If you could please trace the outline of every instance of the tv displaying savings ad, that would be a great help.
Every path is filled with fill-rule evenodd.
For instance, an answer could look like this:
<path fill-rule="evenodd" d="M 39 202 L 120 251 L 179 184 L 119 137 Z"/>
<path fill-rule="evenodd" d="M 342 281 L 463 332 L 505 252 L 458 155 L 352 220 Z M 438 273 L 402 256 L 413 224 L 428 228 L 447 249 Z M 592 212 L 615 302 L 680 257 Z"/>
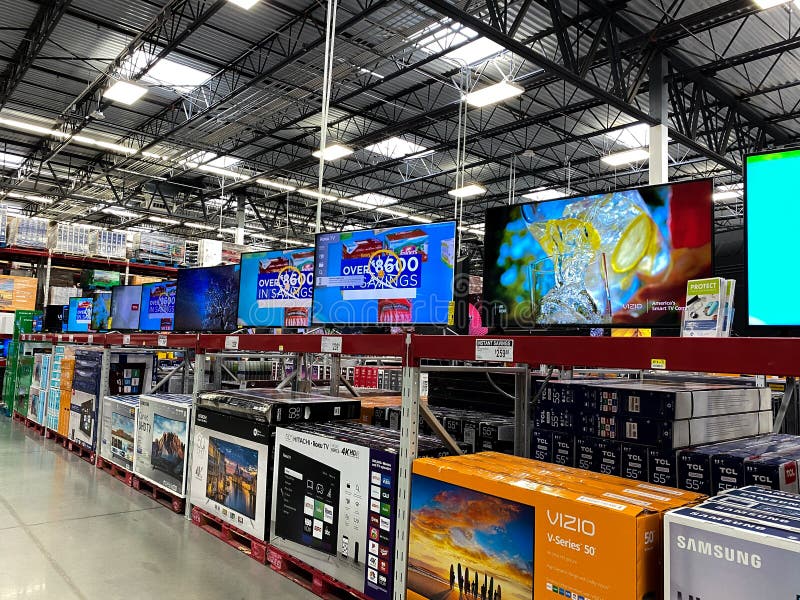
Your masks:
<path fill-rule="evenodd" d="M 141 307 L 142 305 L 142 285 L 127 285 L 112 287 L 111 310 L 111 329 L 119 331 L 127 331 L 139 329 Z"/>
<path fill-rule="evenodd" d="M 173 331 L 176 297 L 176 281 L 165 281 L 142 285 L 139 327 L 142 331 Z"/>
<path fill-rule="evenodd" d="M 308 248 L 242 254 L 241 263 L 238 314 L 238 327 L 307 327 L 309 322 L 312 294 L 314 259 L 314 248 Z"/>
<path fill-rule="evenodd" d="M 488 209 L 486 214 L 484 272 L 484 298 L 492 325 L 514 328 L 599 325 L 618 326 L 679 327 L 688 280 L 712 276 L 713 236 L 712 213 L 712 181 L 708 179 L 652 186 L 549 201 L 534 202 Z"/>
<path fill-rule="evenodd" d="M 454 271 L 456 256 L 456 225 L 453 221 L 438 223 L 356 231 L 318 234 L 316 239 L 312 323 L 317 324 L 359 324 L 363 325 L 448 324 L 453 313 Z"/>
<path fill-rule="evenodd" d="M 66 328 L 66 332 L 71 333 L 77 333 L 88 332 L 92 321 L 92 314 L 93 302 L 92 298 L 69 298 L 68 319 Z"/>
<path fill-rule="evenodd" d="M 236 330 L 238 302 L 240 265 L 225 265 L 216 267 L 184 269 L 178 270 L 175 317 L 175 329 L 179 331 L 206 331 L 221 332 Z"/>

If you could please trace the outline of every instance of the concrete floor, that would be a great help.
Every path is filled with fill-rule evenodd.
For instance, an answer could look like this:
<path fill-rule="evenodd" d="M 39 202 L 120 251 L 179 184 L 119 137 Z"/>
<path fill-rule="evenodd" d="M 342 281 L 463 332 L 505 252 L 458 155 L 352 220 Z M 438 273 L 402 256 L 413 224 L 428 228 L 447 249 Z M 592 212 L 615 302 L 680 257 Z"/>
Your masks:
<path fill-rule="evenodd" d="M 184 518 L 171 512 L 48 440 L 0 415 L 0 600 L 33 599 L 74 600 L 152 598 L 175 598 L 229 600 L 281 597 L 285 600 L 312 600 L 316 596 L 199 529 Z"/>

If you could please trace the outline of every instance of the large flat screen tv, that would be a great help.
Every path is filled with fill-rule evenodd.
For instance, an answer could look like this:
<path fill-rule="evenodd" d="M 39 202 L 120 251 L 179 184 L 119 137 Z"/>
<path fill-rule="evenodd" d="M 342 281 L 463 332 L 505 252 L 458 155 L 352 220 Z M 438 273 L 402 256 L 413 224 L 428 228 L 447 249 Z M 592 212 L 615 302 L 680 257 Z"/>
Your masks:
<path fill-rule="evenodd" d="M 109 291 L 95 291 L 92 295 L 93 304 L 92 305 L 92 319 L 90 327 L 91 331 L 102 332 L 106 332 L 110 330 L 111 309 L 112 293 Z"/>
<path fill-rule="evenodd" d="M 512 328 L 536 328 L 596 326 L 616 326 L 679 327 L 688 279 L 711 277 L 713 257 L 713 221 L 712 180 L 705 180 L 659 185 L 554 200 L 489 208 L 486 214 L 484 270 L 484 300 L 491 325 Z"/>
<path fill-rule="evenodd" d="M 800 262 L 800 248 L 797 241 L 797 230 L 792 219 L 798 208 L 796 195 L 800 180 L 800 148 L 745 156 L 745 233 L 747 308 L 748 325 L 763 333 L 769 333 L 769 327 L 773 329 L 772 333 L 782 333 L 773 328 L 793 328 L 800 327 L 800 308 L 796 300 L 800 291 L 800 282 L 796 276 L 797 266 Z"/>
<path fill-rule="evenodd" d="M 456 259 L 456 222 L 447 222 L 345 232 L 318 234 L 316 238 L 312 317 L 313 324 L 369 325 L 416 324 L 447 325 L 453 313 L 454 285 L 454 270 Z"/>
<path fill-rule="evenodd" d="M 179 331 L 200 331 L 221 332 L 232 331 L 237 328 L 237 318 L 240 265 L 226 265 L 214 267 L 183 269 L 178 270 L 175 312 L 175 329 Z"/>
<path fill-rule="evenodd" d="M 241 265 L 238 311 L 238 327 L 307 327 L 309 322 L 312 294 L 314 259 L 314 248 L 282 250 L 242 254 Z"/>
<path fill-rule="evenodd" d="M 173 331 L 176 296 L 176 281 L 165 281 L 164 282 L 152 283 L 142 285 L 139 327 L 142 331 Z"/>
<path fill-rule="evenodd" d="M 111 329 L 118 331 L 130 331 L 139 329 L 142 303 L 142 297 L 143 291 L 141 285 L 123 285 L 112 288 L 111 311 Z"/>
<path fill-rule="evenodd" d="M 81 333 L 89 331 L 92 321 L 92 314 L 93 302 L 92 298 L 75 297 L 69 299 L 68 318 L 66 328 L 66 332 L 71 333 Z"/>
<path fill-rule="evenodd" d="M 64 313 L 68 311 L 68 305 L 49 305 L 44 307 L 43 312 L 43 332 L 52 333 L 61 333 L 65 331 Z"/>

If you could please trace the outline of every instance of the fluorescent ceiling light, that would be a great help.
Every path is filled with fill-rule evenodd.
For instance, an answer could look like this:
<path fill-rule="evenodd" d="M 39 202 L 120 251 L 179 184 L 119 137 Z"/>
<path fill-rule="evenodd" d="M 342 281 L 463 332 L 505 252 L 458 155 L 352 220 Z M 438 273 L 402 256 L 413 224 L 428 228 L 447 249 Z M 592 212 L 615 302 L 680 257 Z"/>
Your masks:
<path fill-rule="evenodd" d="M 352 198 L 353 201 L 373 207 L 382 206 L 387 206 L 395 204 L 400 201 L 398 199 L 381 194 L 372 192 L 359 195 Z"/>
<path fill-rule="evenodd" d="M 143 157 L 149 158 L 157 160 L 162 160 L 167 157 L 162 157 L 161 155 L 147 151 L 143 151 L 142 154 Z"/>
<path fill-rule="evenodd" d="M 355 199 L 339 198 L 335 198 L 336 202 L 343 205 L 358 209 L 362 209 L 371 208 L 371 207 L 364 206 L 364 204 L 354 200 Z"/>
<path fill-rule="evenodd" d="M 24 157 L 12 154 L 0 152 L 0 166 L 5 167 L 15 168 L 20 166 L 24 161 Z"/>
<path fill-rule="evenodd" d="M 257 184 L 267 187 L 269 187 L 283 191 L 290 191 L 288 192 L 296 191 L 297 188 L 291 185 L 286 184 L 272 180 L 262 179 L 264 178 L 260 178 L 256 180 Z"/>
<path fill-rule="evenodd" d="M 106 90 L 103 96 L 108 99 L 129 106 L 133 104 L 146 94 L 147 88 L 125 81 L 118 81 Z"/>
<path fill-rule="evenodd" d="M 449 191 L 448 194 L 457 198 L 467 198 L 477 196 L 486 193 L 487 189 L 483 186 L 479 184 L 469 184 Z"/>
<path fill-rule="evenodd" d="M 230 2 L 246 10 L 248 10 L 258 3 L 260 0 L 227 0 Z"/>
<path fill-rule="evenodd" d="M 69 135 L 60 131 L 31 123 L 21 121 L 14 119 L 0 118 L 0 124 L 13 129 L 48 136 L 63 138 L 69 137 Z"/>
<path fill-rule="evenodd" d="M 43 204 L 53 204 L 54 200 L 50 198 L 43 197 L 38 195 L 24 194 L 17 192 L 8 192 L 7 197 L 11 198 L 25 200 L 32 202 Z"/>
<path fill-rule="evenodd" d="M 386 78 L 382 75 L 374 71 L 361 67 L 358 68 L 360 73 L 370 75 L 380 79 Z"/>
<path fill-rule="evenodd" d="M 207 82 L 213 75 L 194 68 L 183 65 L 170 59 L 162 58 L 155 63 L 141 78 L 142 81 L 163 87 L 172 88 L 181 91 L 189 92 Z M 122 69 L 132 74 L 138 74 L 154 59 L 155 55 L 138 49 L 126 62 Z"/>
<path fill-rule="evenodd" d="M 479 90 L 468 93 L 465 97 L 468 104 L 475 107 L 483 107 L 507 100 L 520 95 L 524 92 L 524 88 L 506 81 L 501 82 L 485 87 Z"/>
<path fill-rule="evenodd" d="M 250 176 L 227 169 L 212 166 L 208 164 L 204 165 L 196 165 L 196 163 L 187 163 L 188 166 L 194 165 L 197 170 L 208 173 L 237 180 L 246 179 Z"/>
<path fill-rule="evenodd" d="M 138 213 L 121 208 L 113 207 L 108 207 L 100 209 L 102 213 L 117 216 L 123 218 L 134 218 L 142 216 Z"/>
<path fill-rule="evenodd" d="M 612 142 L 633 149 L 647 147 L 649 143 L 650 124 L 640 123 L 626 127 L 626 128 L 601 134 L 606 138 Z"/>
<path fill-rule="evenodd" d="M 417 155 L 429 151 L 426 147 L 410 142 L 399 137 L 392 137 L 380 142 L 365 147 L 368 151 L 393 159 L 397 159 L 411 155 Z"/>
<path fill-rule="evenodd" d="M 565 197 L 563 193 L 555 189 L 549 188 L 540 188 L 523 195 L 522 197 L 528 199 L 535 201 L 544 201 L 562 198 Z"/>
<path fill-rule="evenodd" d="M 713 195 L 713 201 L 719 201 L 737 199 L 741 196 L 740 192 L 733 190 L 729 190 L 727 191 L 716 191 Z"/>
<path fill-rule="evenodd" d="M 602 156 L 601 161 L 606 164 L 612 166 L 618 166 L 644 161 L 649 159 L 649 152 L 645 149 L 639 148 Z"/>
<path fill-rule="evenodd" d="M 298 190 L 299 194 L 307 196 L 324 200 L 335 201 L 340 200 L 337 196 L 321 193 L 315 190 L 306 188 Z"/>
<path fill-rule="evenodd" d="M 420 39 L 416 42 L 418 47 L 429 54 L 438 54 L 454 46 L 459 45 L 472 39 L 472 41 L 446 54 L 444 59 L 454 63 L 472 65 L 484 62 L 490 58 L 506 51 L 504 47 L 484 37 L 480 37 L 473 29 L 452 22 L 448 19 L 444 19 L 420 31 L 415 37 Z"/>
<path fill-rule="evenodd" d="M 186 221 L 188 222 L 183 222 L 183 225 L 189 228 L 208 231 L 214 229 L 214 227 L 199 223 L 194 222 L 190 222 Z"/>
<path fill-rule="evenodd" d="M 754 0 L 757 6 L 762 9 L 766 9 L 770 8 L 784 4 L 786 4 L 791 0 Z"/>
<path fill-rule="evenodd" d="M 152 222 L 157 223 L 168 225 L 178 225 L 182 223 L 177 220 L 156 216 L 151 216 L 147 219 Z"/>
<path fill-rule="evenodd" d="M 149 174 L 137 171 L 127 169 L 118 167 L 114 167 L 113 170 L 118 172 L 122 172 L 128 174 L 154 180 L 167 181 L 169 178 Z"/>
<path fill-rule="evenodd" d="M 351 148 L 338 143 L 326 146 L 325 150 L 316 150 L 311 154 L 316 158 L 322 158 L 326 161 L 333 161 L 348 156 L 355 151 Z"/>
<path fill-rule="evenodd" d="M 414 222 L 421 223 L 432 223 L 432 220 L 430 218 L 424 217 L 417 215 L 409 214 L 406 218 Z"/>

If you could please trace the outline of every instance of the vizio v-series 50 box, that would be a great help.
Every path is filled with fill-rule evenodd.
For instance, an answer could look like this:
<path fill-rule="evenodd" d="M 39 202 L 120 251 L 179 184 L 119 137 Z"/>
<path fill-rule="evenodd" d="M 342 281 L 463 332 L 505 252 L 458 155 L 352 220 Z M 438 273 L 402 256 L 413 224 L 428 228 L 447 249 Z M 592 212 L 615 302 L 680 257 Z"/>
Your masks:
<path fill-rule="evenodd" d="M 183 394 L 143 394 L 139 399 L 136 434 L 136 448 L 133 467 L 135 474 L 181 497 L 185 495 L 186 485 L 186 470 L 192 402 L 192 396 Z"/>
<path fill-rule="evenodd" d="M 120 396 L 105 396 L 102 413 L 100 455 L 105 459 L 133 473 L 134 458 L 136 453 L 137 421 L 137 415 L 139 404 L 139 396 L 133 395 L 124 395 Z"/>

